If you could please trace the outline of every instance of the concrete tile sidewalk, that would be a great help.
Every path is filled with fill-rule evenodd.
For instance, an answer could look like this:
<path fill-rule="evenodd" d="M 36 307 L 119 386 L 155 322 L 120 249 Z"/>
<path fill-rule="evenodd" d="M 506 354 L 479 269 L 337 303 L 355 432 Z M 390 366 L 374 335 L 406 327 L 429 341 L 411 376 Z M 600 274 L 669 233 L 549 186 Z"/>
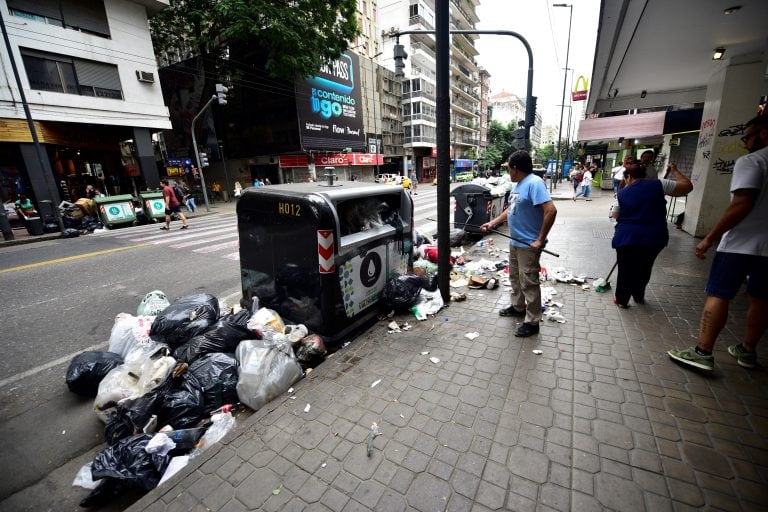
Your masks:
<path fill-rule="evenodd" d="M 611 304 L 612 293 L 600 294 L 567 284 L 555 284 L 567 323 L 544 322 L 539 336 L 523 339 L 513 337 L 514 319 L 498 317 L 497 311 L 509 302 L 503 289 L 474 291 L 467 302 L 455 303 L 427 322 L 411 320 L 414 330 L 390 335 L 382 321 L 295 386 L 297 399 L 279 398 L 253 415 L 224 441 L 178 475 L 134 504 L 129 510 L 419 510 L 621 510 L 764 510 L 768 499 L 768 379 L 764 370 L 748 371 L 738 367 L 724 349 L 742 336 L 746 302 L 741 297 L 731 307 L 732 317 L 717 346 L 715 371 L 707 375 L 682 369 L 667 358 L 666 349 L 694 344 L 709 263 L 693 258 L 694 239 L 672 228 L 670 246 L 659 256 L 645 304 L 621 311 Z M 545 256 L 542 264 L 604 277 L 613 261 L 608 221 L 591 218 L 569 218 L 558 222 L 550 249 L 563 254 L 559 261 Z M 367 440 L 374 420 L 382 431 L 371 457 L 366 456 Z M 480 337 L 470 342 L 464 334 L 479 331 Z"/>

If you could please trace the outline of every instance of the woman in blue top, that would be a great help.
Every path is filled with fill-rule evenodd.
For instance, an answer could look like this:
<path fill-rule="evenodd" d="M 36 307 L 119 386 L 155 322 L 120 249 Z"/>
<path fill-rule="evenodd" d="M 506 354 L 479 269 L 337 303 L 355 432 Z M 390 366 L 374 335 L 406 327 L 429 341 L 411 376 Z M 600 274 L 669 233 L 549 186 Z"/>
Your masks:
<path fill-rule="evenodd" d="M 676 197 L 687 195 L 693 188 L 691 181 L 678 170 L 675 164 L 668 165 L 668 175 L 674 179 L 644 179 L 646 170 L 642 165 L 633 164 L 626 167 L 623 186 L 617 193 L 618 206 L 613 209 L 612 216 L 618 220 L 612 244 L 617 253 L 618 273 L 614 303 L 621 308 L 627 308 L 630 297 L 638 304 L 645 303 L 645 289 L 650 279 L 654 261 L 663 248 L 667 245 L 669 238 L 667 228 L 665 195 Z"/>

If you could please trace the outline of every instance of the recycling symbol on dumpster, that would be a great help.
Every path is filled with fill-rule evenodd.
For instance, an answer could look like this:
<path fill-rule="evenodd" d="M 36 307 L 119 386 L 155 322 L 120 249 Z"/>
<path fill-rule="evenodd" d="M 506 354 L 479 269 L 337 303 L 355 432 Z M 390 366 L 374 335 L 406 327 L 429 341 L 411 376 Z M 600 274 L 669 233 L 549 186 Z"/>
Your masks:
<path fill-rule="evenodd" d="M 111 215 L 115 215 L 115 216 L 120 214 L 120 210 L 119 208 L 115 206 L 111 206 L 108 211 Z"/>
<path fill-rule="evenodd" d="M 163 203 L 159 201 L 155 201 L 153 204 L 153 209 L 158 210 L 163 209 L 164 205 Z"/>

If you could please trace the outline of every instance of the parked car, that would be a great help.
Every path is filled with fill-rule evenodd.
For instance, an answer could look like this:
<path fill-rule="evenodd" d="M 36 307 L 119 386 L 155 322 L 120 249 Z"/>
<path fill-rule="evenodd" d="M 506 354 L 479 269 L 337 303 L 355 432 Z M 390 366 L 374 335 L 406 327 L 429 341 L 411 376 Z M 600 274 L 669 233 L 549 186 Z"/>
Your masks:
<path fill-rule="evenodd" d="M 379 183 L 396 183 L 399 176 L 395 174 L 378 174 L 375 178 L 374 182 Z"/>

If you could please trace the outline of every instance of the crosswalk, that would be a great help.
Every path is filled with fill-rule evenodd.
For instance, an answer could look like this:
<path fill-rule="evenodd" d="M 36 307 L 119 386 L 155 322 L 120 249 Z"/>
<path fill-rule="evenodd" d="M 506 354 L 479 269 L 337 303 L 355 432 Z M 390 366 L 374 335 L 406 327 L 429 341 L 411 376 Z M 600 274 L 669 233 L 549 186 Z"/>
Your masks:
<path fill-rule="evenodd" d="M 92 235 L 102 238 L 110 238 L 123 243 L 143 243 L 155 245 L 161 245 L 173 250 L 217 257 L 232 261 L 239 261 L 239 242 L 237 228 L 237 219 L 235 213 L 219 213 L 210 215 L 190 218 L 190 228 L 182 231 L 180 222 L 172 222 L 170 231 L 163 231 L 158 228 L 163 224 L 149 224 L 99 232 Z M 413 196 L 414 203 L 414 221 L 418 232 L 431 236 L 437 229 L 437 223 L 432 219 L 436 219 L 437 202 L 435 189 L 427 189 Z M 453 212 L 453 198 L 451 198 L 450 212 Z"/>

